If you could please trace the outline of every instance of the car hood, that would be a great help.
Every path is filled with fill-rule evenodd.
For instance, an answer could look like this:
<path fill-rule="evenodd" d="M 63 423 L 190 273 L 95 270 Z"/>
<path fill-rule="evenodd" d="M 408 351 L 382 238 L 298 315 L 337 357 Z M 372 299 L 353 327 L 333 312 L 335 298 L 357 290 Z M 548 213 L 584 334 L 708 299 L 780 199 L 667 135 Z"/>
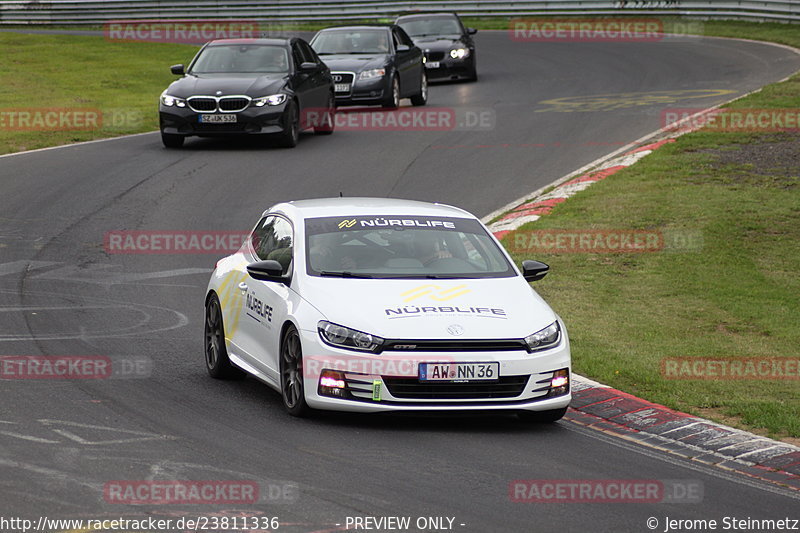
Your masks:
<path fill-rule="evenodd" d="M 386 65 L 390 60 L 390 54 L 366 54 L 362 55 L 348 54 L 336 54 L 332 55 L 325 55 L 321 56 L 322 61 L 329 67 L 331 71 L 349 71 L 357 73 L 370 68 L 380 68 Z"/>
<path fill-rule="evenodd" d="M 188 75 L 174 82 L 169 86 L 168 91 L 170 95 L 184 98 L 194 95 L 217 95 L 217 91 L 221 91 L 221 95 L 247 95 L 253 97 L 259 97 L 277 93 L 283 88 L 288 78 L 285 74 L 271 74 L 259 76 L 209 75 Z"/>
<path fill-rule="evenodd" d="M 455 338 L 448 331 L 448 326 L 459 325 L 464 329 L 461 339 L 523 338 L 544 328 L 556 320 L 556 315 L 538 294 L 519 275 L 507 278 L 481 279 L 414 279 L 408 280 L 354 279 L 307 277 L 303 279 L 303 294 L 314 296 L 306 299 L 331 322 L 386 338 L 399 339 L 442 339 Z"/>
<path fill-rule="evenodd" d="M 414 40 L 415 45 L 423 50 L 440 51 L 448 51 L 452 48 L 458 46 L 465 46 L 458 37 L 421 37 Z"/>

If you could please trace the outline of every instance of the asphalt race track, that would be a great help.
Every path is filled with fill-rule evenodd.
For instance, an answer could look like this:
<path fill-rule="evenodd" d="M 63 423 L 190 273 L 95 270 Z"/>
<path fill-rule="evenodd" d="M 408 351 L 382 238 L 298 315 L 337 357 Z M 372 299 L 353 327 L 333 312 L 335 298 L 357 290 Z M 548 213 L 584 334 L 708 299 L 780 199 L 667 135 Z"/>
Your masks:
<path fill-rule="evenodd" d="M 309 420 L 292 419 L 283 411 L 278 394 L 254 380 L 221 383 L 206 376 L 202 352 L 202 310 L 204 290 L 217 255 L 123 255 L 104 252 L 104 234 L 112 230 L 201 231 L 248 231 L 266 207 L 283 200 L 340 195 L 397 197 L 447 202 L 483 215 L 660 127 L 662 109 L 709 107 L 800 70 L 800 56 L 786 49 L 758 43 L 718 39 L 689 39 L 650 43 L 518 43 L 502 31 L 478 34 L 480 82 L 432 86 L 428 106 L 490 113 L 494 128 L 430 132 L 340 131 L 329 137 L 303 136 L 296 150 L 265 148 L 259 143 L 190 138 L 183 150 L 164 150 L 157 133 L 0 158 L 0 355 L 91 355 L 144 362 L 151 369 L 126 379 L 76 380 L 6 380 L 0 386 L 0 515 L 31 518 L 190 517 L 239 513 L 280 517 L 280 531 L 325 531 L 345 527 L 347 516 L 453 517 L 455 531 L 649 531 L 645 520 L 672 518 L 782 518 L 800 504 L 799 495 L 718 469 L 702 467 L 565 421 L 537 428 L 519 423 L 515 417 L 483 418 L 324 416 Z M 521 479 L 688 480 L 703 488 L 701 503 L 512 503 L 509 483 Z M 254 480 L 260 485 L 262 502 L 256 505 L 122 505 L 104 499 L 104 486 L 115 480 Z"/>

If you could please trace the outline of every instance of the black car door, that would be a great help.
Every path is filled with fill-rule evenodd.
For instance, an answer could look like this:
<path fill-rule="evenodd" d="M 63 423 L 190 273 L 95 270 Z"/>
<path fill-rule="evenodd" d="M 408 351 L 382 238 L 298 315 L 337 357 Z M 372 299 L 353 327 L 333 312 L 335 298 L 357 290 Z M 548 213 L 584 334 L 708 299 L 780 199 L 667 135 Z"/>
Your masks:
<path fill-rule="evenodd" d="M 312 86 L 311 90 L 313 94 L 311 98 L 314 107 L 327 107 L 330 95 L 333 93 L 333 83 L 329 68 L 325 65 L 306 41 L 298 39 L 297 45 L 306 63 L 316 63 L 316 68 L 312 71 L 307 71 Z"/>
<path fill-rule="evenodd" d="M 400 77 L 401 97 L 417 94 L 420 86 L 422 70 L 422 53 L 420 49 L 414 45 L 412 41 L 402 29 L 396 27 L 392 29 L 392 34 L 395 51 L 395 64 Z"/>
<path fill-rule="evenodd" d="M 327 105 L 327 95 L 326 90 L 329 84 L 325 79 L 326 67 L 321 62 L 315 61 L 313 54 L 308 57 L 300 41 L 295 39 L 292 43 L 292 57 L 294 65 L 294 88 L 297 98 L 301 118 L 305 116 L 307 110 L 323 108 Z M 316 63 L 316 68 L 308 70 L 304 70 L 300 67 L 305 63 Z"/>
<path fill-rule="evenodd" d="M 293 80 L 293 87 L 299 107 L 298 111 L 302 114 L 305 109 L 314 105 L 308 100 L 313 99 L 312 83 L 309 74 L 301 69 L 301 66 L 304 61 L 303 55 L 298 46 L 295 40 L 291 45 L 291 52 L 294 69 Z"/>

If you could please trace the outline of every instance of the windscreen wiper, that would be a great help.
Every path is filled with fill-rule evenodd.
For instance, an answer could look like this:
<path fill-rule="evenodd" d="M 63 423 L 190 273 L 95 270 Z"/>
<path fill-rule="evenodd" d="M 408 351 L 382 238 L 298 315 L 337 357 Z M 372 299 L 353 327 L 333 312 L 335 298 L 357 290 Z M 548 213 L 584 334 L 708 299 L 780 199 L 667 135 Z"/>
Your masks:
<path fill-rule="evenodd" d="M 351 278 L 361 278 L 368 279 L 374 277 L 367 274 L 363 274 L 355 273 L 348 271 L 321 271 L 320 274 L 322 276 L 334 277 Z"/>
<path fill-rule="evenodd" d="M 451 275 L 447 274 L 399 274 L 395 275 L 387 275 L 385 279 L 476 279 L 479 277 L 462 274 L 455 274 Z"/>

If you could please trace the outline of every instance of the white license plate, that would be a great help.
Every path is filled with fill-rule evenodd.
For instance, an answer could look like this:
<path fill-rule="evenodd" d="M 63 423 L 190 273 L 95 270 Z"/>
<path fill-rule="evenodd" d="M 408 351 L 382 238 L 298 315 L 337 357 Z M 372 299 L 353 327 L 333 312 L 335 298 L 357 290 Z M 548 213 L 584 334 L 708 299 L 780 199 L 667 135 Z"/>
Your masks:
<path fill-rule="evenodd" d="M 499 379 L 499 362 L 490 362 L 488 363 L 421 363 L 419 366 L 419 377 L 420 381 L 494 381 Z"/>
<path fill-rule="evenodd" d="M 440 64 L 440 62 L 438 61 L 428 61 L 425 63 L 425 67 L 430 69 L 439 68 Z"/>
<path fill-rule="evenodd" d="M 201 114 L 199 117 L 199 122 L 204 123 L 237 123 L 237 116 L 234 114 Z"/>
<path fill-rule="evenodd" d="M 350 84 L 335 84 L 335 92 L 349 92 L 350 90 Z"/>

